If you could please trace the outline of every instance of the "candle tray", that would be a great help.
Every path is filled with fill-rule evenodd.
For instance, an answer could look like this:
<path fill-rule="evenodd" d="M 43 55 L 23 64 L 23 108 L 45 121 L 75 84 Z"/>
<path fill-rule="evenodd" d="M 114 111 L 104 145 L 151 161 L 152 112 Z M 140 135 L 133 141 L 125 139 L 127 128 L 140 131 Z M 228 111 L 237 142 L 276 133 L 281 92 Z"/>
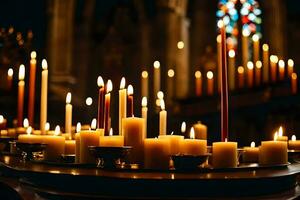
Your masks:
<path fill-rule="evenodd" d="M 16 143 L 16 147 L 22 151 L 22 156 L 23 160 L 33 160 L 35 156 L 35 153 L 42 152 L 44 151 L 47 145 L 48 144 L 38 143 L 29 143 L 19 142 L 17 141 Z"/>

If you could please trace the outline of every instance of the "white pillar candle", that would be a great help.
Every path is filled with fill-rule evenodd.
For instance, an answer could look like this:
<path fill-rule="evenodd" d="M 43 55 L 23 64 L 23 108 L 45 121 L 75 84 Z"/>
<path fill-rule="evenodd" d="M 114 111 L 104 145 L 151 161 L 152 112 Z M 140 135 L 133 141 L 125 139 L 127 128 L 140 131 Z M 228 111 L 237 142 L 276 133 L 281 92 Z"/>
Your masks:
<path fill-rule="evenodd" d="M 124 136 L 120 135 L 113 135 L 113 130 L 111 127 L 109 134 L 109 136 L 100 136 L 99 139 L 99 146 L 106 147 L 123 147 L 124 145 Z"/>
<path fill-rule="evenodd" d="M 225 139 L 225 142 L 214 142 L 212 146 L 212 163 L 214 168 L 226 168 L 237 167 L 238 162 L 237 157 L 237 143 L 235 142 L 227 142 Z"/>
<path fill-rule="evenodd" d="M 40 128 L 42 132 L 42 134 L 45 134 L 45 125 L 47 121 L 47 104 L 48 86 L 48 67 L 47 62 L 44 58 L 42 61 L 42 68 L 43 68 L 41 80 L 41 95 L 40 119 Z"/>
<path fill-rule="evenodd" d="M 72 111 L 71 98 L 71 94 L 72 93 L 68 92 L 66 98 L 65 115 L 65 133 L 69 134 L 70 138 L 71 137 L 72 121 Z"/>
<path fill-rule="evenodd" d="M 81 131 L 79 135 L 80 139 L 80 157 L 79 162 L 82 163 L 94 163 L 95 161 L 95 159 L 91 154 L 89 150 L 89 146 L 99 146 L 99 140 L 100 136 L 99 132 L 92 130 L 89 130 L 85 131 Z"/>
<path fill-rule="evenodd" d="M 200 139 L 207 140 L 207 126 L 201 123 L 202 122 L 197 122 L 197 123 L 193 125 L 193 126 L 195 133 L 195 137 L 196 139 Z"/>
<path fill-rule="evenodd" d="M 65 137 L 59 135 L 60 133 L 60 129 L 58 125 L 55 129 L 55 134 L 53 135 L 45 135 L 40 137 L 43 137 L 43 143 L 47 144 L 45 151 L 45 160 L 48 160 L 55 161 L 59 160 L 62 154 L 64 154 L 65 150 Z"/>
<path fill-rule="evenodd" d="M 162 98 L 160 102 L 161 110 L 159 114 L 159 135 L 166 135 L 167 129 L 167 111 L 165 109 L 165 103 L 163 99 Z"/>
<path fill-rule="evenodd" d="M 127 105 L 127 91 L 125 87 L 126 81 L 124 77 L 123 76 L 120 83 L 119 98 L 119 134 L 123 133 L 122 132 L 122 119 L 125 118 L 126 118 L 127 114 L 127 109 L 126 111 Z"/>
<path fill-rule="evenodd" d="M 142 100 L 142 117 L 144 120 L 144 132 L 143 137 L 146 138 L 147 138 L 147 118 L 148 112 L 147 101 L 147 97 L 143 97 Z"/>
<path fill-rule="evenodd" d="M 147 71 L 143 71 L 141 74 L 141 92 L 142 96 L 149 97 L 148 92 L 149 92 L 148 73 Z"/>
<path fill-rule="evenodd" d="M 190 139 L 185 139 L 180 141 L 180 152 L 181 154 L 190 155 L 205 155 L 207 152 L 207 140 L 195 139 L 195 134 L 194 129 L 192 126 L 190 133 Z"/>
<path fill-rule="evenodd" d="M 259 150 L 259 148 L 257 147 L 255 147 L 255 142 L 251 142 L 251 143 L 250 147 L 244 147 L 243 149 L 244 151 L 242 155 L 243 155 L 243 162 L 250 163 L 254 163 L 258 162 Z"/>
<path fill-rule="evenodd" d="M 169 140 L 170 144 L 170 155 L 175 155 L 180 153 L 180 145 L 181 143 L 184 138 L 184 136 L 178 135 L 173 135 L 173 131 L 171 135 L 159 135 L 158 138 L 161 139 L 165 139 Z"/>

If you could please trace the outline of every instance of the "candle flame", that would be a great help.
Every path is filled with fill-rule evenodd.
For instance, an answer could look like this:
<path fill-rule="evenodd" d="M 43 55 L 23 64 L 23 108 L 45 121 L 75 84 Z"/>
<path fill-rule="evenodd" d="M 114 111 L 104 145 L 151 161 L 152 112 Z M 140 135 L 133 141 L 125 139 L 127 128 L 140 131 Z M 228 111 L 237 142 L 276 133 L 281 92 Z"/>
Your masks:
<path fill-rule="evenodd" d="M 164 93 L 162 91 L 158 91 L 160 92 L 157 92 L 157 98 L 159 99 L 163 99 L 164 97 Z"/>
<path fill-rule="evenodd" d="M 292 139 L 292 141 L 296 141 L 296 135 L 292 135 L 291 141 Z"/>
<path fill-rule="evenodd" d="M 97 81 L 98 88 L 99 87 L 104 87 L 104 82 L 101 76 L 98 76 Z"/>
<path fill-rule="evenodd" d="M 174 78 L 175 73 L 176 72 L 172 69 L 169 69 L 168 72 L 168 77 L 172 78 L 173 76 Z"/>
<path fill-rule="evenodd" d="M 217 43 L 221 43 L 221 39 L 222 40 L 220 33 L 216 38 Z"/>
<path fill-rule="evenodd" d="M 36 51 L 32 51 L 30 55 L 31 57 L 31 59 L 36 59 L 37 53 L 36 55 Z"/>
<path fill-rule="evenodd" d="M 181 133 L 185 133 L 186 131 L 186 122 L 183 121 L 181 125 Z"/>
<path fill-rule="evenodd" d="M 133 87 L 130 83 L 130 85 L 128 85 L 127 92 L 128 95 L 133 95 L 134 91 Z"/>
<path fill-rule="evenodd" d="M 0 115 L 0 123 L 3 123 L 4 122 L 4 118 L 3 115 Z"/>
<path fill-rule="evenodd" d="M 165 103 L 163 99 L 160 99 L 160 106 L 162 111 L 165 110 Z"/>
<path fill-rule="evenodd" d="M 29 126 L 29 122 L 27 118 L 26 117 L 23 121 L 23 127 L 27 128 Z"/>
<path fill-rule="evenodd" d="M 283 130 L 282 126 L 280 126 L 278 132 L 278 136 L 281 136 L 279 137 L 283 136 Z"/>
<path fill-rule="evenodd" d="M 113 128 L 110 128 L 109 135 L 109 136 L 113 136 Z"/>
<path fill-rule="evenodd" d="M 70 104 L 71 102 L 71 93 L 69 91 L 66 96 L 66 104 Z"/>
<path fill-rule="evenodd" d="M 50 129 L 50 124 L 51 123 L 47 122 L 45 124 L 45 131 L 49 131 Z"/>
<path fill-rule="evenodd" d="M 160 67 L 160 62 L 158 61 L 154 61 L 153 66 L 155 67 L 153 68 L 159 69 Z"/>
<path fill-rule="evenodd" d="M 217 23 L 218 28 L 222 28 L 224 25 L 224 24 L 223 20 L 219 20 Z"/>
<path fill-rule="evenodd" d="M 147 107 L 147 97 L 143 97 L 142 100 L 142 107 Z"/>
<path fill-rule="evenodd" d="M 78 134 L 81 130 L 81 123 L 79 121 L 76 126 L 76 131 Z"/>
<path fill-rule="evenodd" d="M 88 106 L 91 106 L 93 102 L 93 99 L 91 97 L 87 97 L 85 102 L 86 102 L 87 107 Z"/>
<path fill-rule="evenodd" d="M 195 139 L 195 132 L 193 126 L 190 131 L 190 139 Z"/>
<path fill-rule="evenodd" d="M 212 79 L 213 77 L 213 72 L 212 71 L 208 71 L 207 73 L 207 77 L 208 79 Z"/>
<path fill-rule="evenodd" d="M 113 87 L 112 81 L 110 79 L 107 81 L 106 92 L 109 93 L 112 91 Z"/>
<path fill-rule="evenodd" d="M 293 67 L 294 65 L 294 61 L 292 59 L 288 59 L 288 66 Z"/>
<path fill-rule="evenodd" d="M 30 125 L 26 130 L 27 135 L 30 135 L 32 132 L 32 127 Z"/>
<path fill-rule="evenodd" d="M 7 73 L 9 77 L 12 77 L 13 75 L 13 69 L 11 68 L 9 68 Z"/>
<path fill-rule="evenodd" d="M 275 131 L 274 137 L 274 141 L 277 141 L 278 137 L 278 133 L 276 132 Z"/>
<path fill-rule="evenodd" d="M 263 44 L 262 48 L 264 52 L 265 51 L 268 51 L 269 49 L 269 45 L 267 44 Z"/>
<path fill-rule="evenodd" d="M 230 51 L 229 49 L 228 56 L 231 58 L 235 57 L 235 52 L 232 48 Z"/>
<path fill-rule="evenodd" d="M 262 69 L 262 62 L 260 61 L 256 61 L 256 68 L 260 69 L 261 67 Z"/>
<path fill-rule="evenodd" d="M 42 62 L 42 68 L 43 70 L 47 70 L 48 66 L 46 59 L 43 59 Z"/>
<path fill-rule="evenodd" d="M 174 133 L 174 131 L 172 131 L 170 135 L 173 135 Z"/>
<path fill-rule="evenodd" d="M 19 80 L 24 80 L 25 76 L 25 67 L 22 63 L 19 68 Z"/>
<path fill-rule="evenodd" d="M 147 78 L 148 76 L 148 72 L 146 71 L 142 71 L 142 78 Z"/>
<path fill-rule="evenodd" d="M 252 141 L 250 146 L 253 147 L 255 147 L 255 143 L 256 142 Z"/>
<path fill-rule="evenodd" d="M 94 118 L 91 123 L 91 129 L 96 129 L 97 122 L 96 118 Z"/>
<path fill-rule="evenodd" d="M 160 107 L 160 99 L 156 99 L 155 104 L 156 102 L 156 106 Z"/>
<path fill-rule="evenodd" d="M 239 66 L 237 70 L 239 74 L 243 74 L 244 72 L 244 67 L 243 66 Z"/>
<path fill-rule="evenodd" d="M 270 57 L 270 61 L 274 63 L 277 63 L 278 61 L 278 57 L 275 55 L 271 55 Z"/>
<path fill-rule="evenodd" d="M 126 81 L 124 77 L 122 77 L 120 84 L 120 89 L 124 89 L 126 84 Z"/>
<path fill-rule="evenodd" d="M 60 126 L 58 124 L 55 128 L 54 135 L 56 135 L 56 136 L 60 134 Z"/>
<path fill-rule="evenodd" d="M 292 78 L 293 79 L 297 79 L 297 75 L 294 71 L 294 74 L 293 72 L 291 76 Z"/>
<path fill-rule="evenodd" d="M 202 75 L 200 71 L 196 71 L 195 74 L 195 78 L 201 78 L 201 74 Z"/>
<path fill-rule="evenodd" d="M 279 68 L 284 68 L 285 66 L 285 62 L 283 60 L 279 60 L 278 64 Z"/>
<path fill-rule="evenodd" d="M 250 35 L 250 31 L 247 29 L 243 29 L 242 33 L 243 37 L 248 37 Z"/>
<path fill-rule="evenodd" d="M 253 62 L 249 61 L 247 63 L 247 68 L 251 70 L 252 69 L 254 68 Z"/>
<path fill-rule="evenodd" d="M 177 48 L 179 49 L 183 49 L 184 47 L 184 42 L 182 41 L 178 41 L 177 44 Z"/>
<path fill-rule="evenodd" d="M 257 42 L 259 40 L 259 36 L 256 34 L 255 33 L 252 37 L 253 42 Z"/>

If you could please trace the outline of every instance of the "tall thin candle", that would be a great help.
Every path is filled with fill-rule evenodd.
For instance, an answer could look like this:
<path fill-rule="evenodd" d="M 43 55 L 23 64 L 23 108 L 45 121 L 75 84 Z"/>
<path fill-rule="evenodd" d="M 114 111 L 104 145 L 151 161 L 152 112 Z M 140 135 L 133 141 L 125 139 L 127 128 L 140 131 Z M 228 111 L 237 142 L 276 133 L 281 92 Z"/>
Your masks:
<path fill-rule="evenodd" d="M 235 78 L 236 80 L 235 71 L 235 52 L 232 48 L 230 51 L 229 49 L 228 55 L 229 59 L 228 60 L 228 73 L 229 77 L 228 78 L 229 84 L 229 88 L 231 91 L 235 89 Z"/>
<path fill-rule="evenodd" d="M 195 74 L 195 90 L 196 96 L 201 96 L 202 94 L 202 75 L 200 71 L 196 71 Z"/>
<path fill-rule="evenodd" d="M 113 87 L 111 80 L 108 80 L 107 83 L 106 88 L 105 101 L 104 118 L 104 133 L 105 135 L 109 135 L 110 125 L 110 110 L 111 98 L 111 94 L 110 92 L 112 91 Z"/>
<path fill-rule="evenodd" d="M 22 126 L 23 118 L 24 99 L 25 81 L 24 83 L 25 73 L 25 67 L 22 63 L 19 68 L 19 75 L 18 92 L 18 115 L 17 119 L 18 127 L 20 127 Z"/>
<path fill-rule="evenodd" d="M 104 103 L 105 93 L 105 89 L 103 80 L 101 76 L 99 76 L 97 80 L 97 84 L 99 88 L 98 103 L 98 113 L 97 128 L 102 129 L 104 128 Z"/>
<path fill-rule="evenodd" d="M 13 77 L 13 69 L 11 68 L 9 68 L 7 74 L 7 89 L 10 90 L 12 89 Z"/>
<path fill-rule="evenodd" d="M 33 51 L 31 53 L 30 67 L 29 82 L 29 89 L 28 106 L 28 117 L 30 126 L 33 126 L 34 124 L 34 111 L 35 93 L 35 88 L 36 70 L 36 53 L 37 52 Z"/>
<path fill-rule="evenodd" d="M 161 99 L 160 102 L 161 110 L 159 114 L 159 135 L 166 135 L 167 131 L 167 111 L 165 109 L 165 103 L 163 99 Z"/>
<path fill-rule="evenodd" d="M 288 75 L 289 77 L 293 74 L 294 70 L 294 61 L 292 59 L 288 59 L 288 63 L 287 61 L 288 65 L 288 70 L 287 68 L 288 72 Z"/>
<path fill-rule="evenodd" d="M 45 134 L 45 125 L 47 121 L 47 104 L 48 86 L 48 67 L 47 62 L 44 58 L 42 61 L 42 67 L 43 71 L 42 72 L 41 89 L 41 97 L 40 114 L 40 125 L 41 133 L 44 134 Z"/>
<path fill-rule="evenodd" d="M 68 92 L 66 98 L 65 115 L 65 133 L 70 134 L 69 136 L 71 137 L 72 121 L 72 111 L 71 98 L 71 94 L 72 93 Z"/>
<path fill-rule="evenodd" d="M 133 117 L 134 114 L 133 109 L 133 94 L 134 90 L 133 92 L 133 87 L 132 85 L 128 85 L 127 94 L 127 117 Z"/>
<path fill-rule="evenodd" d="M 142 96 L 149 97 L 148 92 L 149 92 L 148 73 L 147 71 L 142 71 L 141 76 L 141 92 Z"/>
<path fill-rule="evenodd" d="M 125 118 L 126 118 L 127 114 L 127 110 L 126 112 L 127 106 L 127 91 L 125 87 L 126 81 L 124 77 L 123 76 L 120 83 L 119 98 L 119 133 L 121 136 L 122 132 L 122 119 Z"/>
<path fill-rule="evenodd" d="M 263 59 L 262 57 L 263 61 L 263 82 L 266 83 L 269 81 L 269 48 L 268 44 L 263 44 L 262 48 L 263 52 Z"/>
<path fill-rule="evenodd" d="M 255 33 L 252 37 L 253 45 L 253 63 L 256 63 L 259 59 L 260 61 L 259 54 L 259 49 L 260 51 L 259 44 L 259 36 L 256 34 Z"/>
<path fill-rule="evenodd" d="M 161 77 L 160 72 L 160 63 L 159 61 L 155 61 L 153 64 L 154 70 L 154 75 L 153 80 L 154 84 L 153 89 L 154 89 L 154 93 L 153 93 L 154 95 L 157 94 L 158 91 L 160 91 L 160 83 L 161 85 L 160 80 L 161 82 L 160 78 L 161 79 L 160 75 Z"/>
<path fill-rule="evenodd" d="M 147 138 L 147 115 L 148 111 L 147 102 L 147 97 L 143 97 L 142 100 L 142 117 L 144 120 L 145 125 L 144 128 L 144 133 L 143 138 Z"/>

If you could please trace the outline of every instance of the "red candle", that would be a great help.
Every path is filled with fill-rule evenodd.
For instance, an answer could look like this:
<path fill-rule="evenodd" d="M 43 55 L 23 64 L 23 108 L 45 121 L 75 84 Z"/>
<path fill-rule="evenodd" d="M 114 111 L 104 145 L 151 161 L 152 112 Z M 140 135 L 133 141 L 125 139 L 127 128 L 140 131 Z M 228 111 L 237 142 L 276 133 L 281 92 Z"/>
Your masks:
<path fill-rule="evenodd" d="M 97 84 L 99 88 L 98 105 L 98 113 L 97 128 L 102 129 L 104 128 L 104 103 L 105 93 L 105 89 L 103 80 L 101 76 L 99 76 L 97 80 Z"/>
<path fill-rule="evenodd" d="M 133 117 L 134 114 L 133 109 L 133 87 L 132 85 L 128 85 L 127 92 L 127 117 Z"/>
<path fill-rule="evenodd" d="M 19 75 L 18 92 L 18 115 L 17 119 L 18 127 L 20 127 L 22 126 L 23 118 L 24 99 L 24 94 L 25 84 L 24 80 L 25 76 L 25 67 L 22 63 L 19 68 Z"/>
<path fill-rule="evenodd" d="M 227 72 L 227 64 L 226 45 L 226 39 L 225 26 L 223 20 L 218 21 L 218 27 L 220 28 L 221 38 L 221 86 L 221 138 L 224 142 L 226 137 L 228 140 L 228 91 Z"/>
<path fill-rule="evenodd" d="M 30 126 L 33 126 L 34 122 L 34 110 L 35 92 L 35 86 L 36 68 L 36 52 L 34 51 L 32 52 L 31 53 L 30 68 L 29 85 L 29 89 L 28 106 L 28 117 Z"/>
<path fill-rule="evenodd" d="M 13 75 L 13 69 L 11 68 L 9 68 L 7 74 L 7 90 L 11 90 L 12 89 Z"/>
<path fill-rule="evenodd" d="M 104 131 L 105 135 L 109 135 L 110 125 L 110 104 L 111 96 L 110 92 L 112 91 L 113 87 L 111 80 L 108 80 L 107 83 L 106 88 L 105 101 L 104 118 Z"/>
<path fill-rule="evenodd" d="M 297 74 L 296 73 L 292 73 L 291 78 L 291 86 L 292 94 L 296 94 L 297 92 L 297 84 L 298 86 L 297 81 Z"/>

